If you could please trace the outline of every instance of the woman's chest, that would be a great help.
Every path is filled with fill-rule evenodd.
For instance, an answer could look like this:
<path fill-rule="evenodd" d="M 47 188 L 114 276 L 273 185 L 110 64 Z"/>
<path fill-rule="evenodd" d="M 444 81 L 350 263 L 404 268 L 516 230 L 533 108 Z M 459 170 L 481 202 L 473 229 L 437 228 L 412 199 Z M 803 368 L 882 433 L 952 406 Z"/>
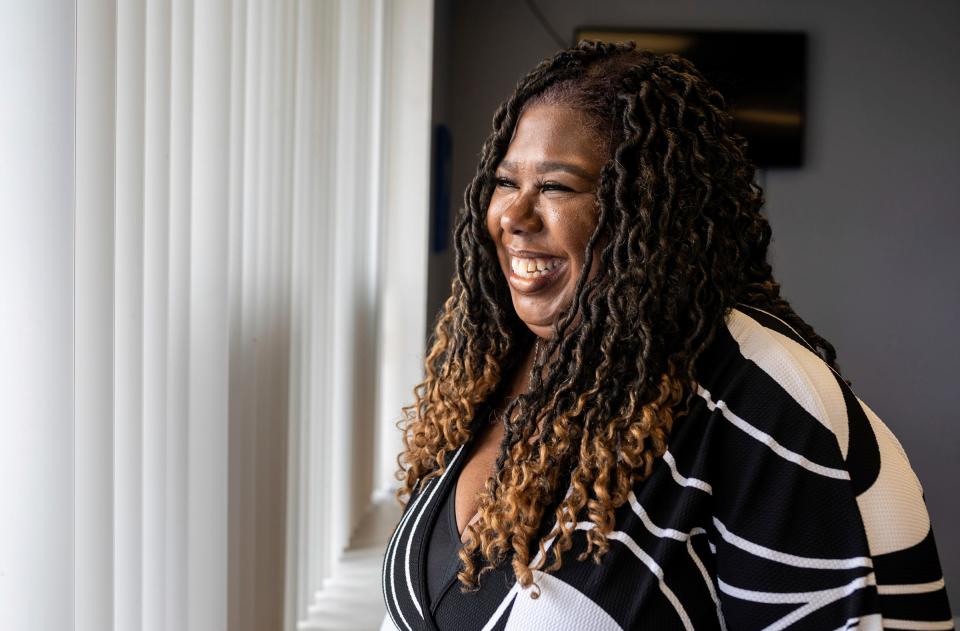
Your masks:
<path fill-rule="evenodd" d="M 453 488 L 450 491 L 455 499 L 453 515 L 456 529 L 455 537 L 462 541 L 467 526 L 478 518 L 479 495 L 495 472 L 495 465 L 499 452 L 500 442 L 504 434 L 502 425 L 493 425 L 479 437 L 475 446 L 464 453 L 464 465 L 455 479 L 451 484 Z"/>
<path fill-rule="evenodd" d="M 549 628 L 606 629 L 656 628 L 661 629 L 719 629 L 714 579 L 714 560 L 708 533 L 709 499 L 675 484 L 667 470 L 652 477 L 616 511 L 613 530 L 608 535 L 609 549 L 596 563 L 590 554 L 587 533 L 594 525 L 585 519 L 579 521 L 569 541 L 570 548 L 563 551 L 561 567 L 548 572 L 534 571 L 534 585 L 523 588 L 517 581 L 508 561 L 481 577 L 479 591 L 462 593 L 459 583 L 453 583 L 429 609 L 435 629 L 524 629 Z M 556 540 L 546 550 L 546 567 L 554 562 Z"/>
<path fill-rule="evenodd" d="M 464 463 L 451 467 L 448 478 L 428 484 L 406 513 L 388 549 L 385 561 L 385 597 L 397 628 L 438 630 L 562 628 L 595 629 L 655 628 L 660 629 L 719 629 L 714 581 L 715 571 L 709 532 L 709 495 L 699 488 L 677 484 L 666 462 L 658 462 L 651 477 L 636 488 L 629 501 L 616 510 L 613 531 L 608 534 L 609 549 L 597 564 L 587 553 L 590 521 L 580 520 L 570 539 L 570 548 L 562 552 L 562 566 L 547 573 L 534 572 L 536 586 L 521 588 L 508 561 L 482 575 L 479 590 L 463 592 L 458 580 L 447 581 L 444 589 L 432 598 L 427 585 L 427 554 L 435 528 L 449 528 L 449 516 L 443 513 Z M 554 561 L 553 541 L 547 549 L 547 566 Z M 455 571 L 461 567 L 458 561 L 448 577 L 455 577 Z"/>

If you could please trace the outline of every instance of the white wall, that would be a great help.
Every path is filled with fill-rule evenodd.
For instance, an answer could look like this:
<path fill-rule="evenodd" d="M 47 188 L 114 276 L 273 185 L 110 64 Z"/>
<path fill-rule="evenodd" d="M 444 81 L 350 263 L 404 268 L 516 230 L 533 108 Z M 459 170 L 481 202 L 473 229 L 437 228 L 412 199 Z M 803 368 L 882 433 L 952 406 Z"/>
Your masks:
<path fill-rule="evenodd" d="M 960 608 L 960 541 L 952 534 L 960 528 L 955 482 L 960 474 L 960 403 L 955 375 L 960 374 L 960 338 L 955 329 L 960 300 L 955 243 L 960 232 L 960 119 L 955 112 L 960 96 L 960 4 L 950 1 L 903 2 L 715 0 L 711 1 L 537 0 L 554 29 L 569 39 L 577 26 L 619 26 L 806 30 L 810 39 L 807 148 L 806 164 L 800 169 L 771 171 L 766 174 L 767 211 L 774 231 L 773 264 L 784 291 L 799 313 L 838 348 L 840 365 L 858 393 L 898 435 L 923 483 L 952 603 Z M 497 104 L 508 95 L 519 77 L 557 47 L 522 3 L 506 0 L 448 1 L 437 3 L 435 122 L 451 125 L 454 143 L 452 209 L 459 207 Z M 430 318 L 448 293 L 453 259 L 447 254 L 431 257 Z"/>

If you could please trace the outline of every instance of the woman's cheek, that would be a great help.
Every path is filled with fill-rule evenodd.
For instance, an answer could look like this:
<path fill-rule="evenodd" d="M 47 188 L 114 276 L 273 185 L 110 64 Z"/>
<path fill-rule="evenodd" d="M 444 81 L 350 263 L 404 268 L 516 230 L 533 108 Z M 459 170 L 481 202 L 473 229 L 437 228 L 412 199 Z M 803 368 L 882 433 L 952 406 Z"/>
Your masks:
<path fill-rule="evenodd" d="M 500 224 L 498 206 L 491 201 L 488 207 L 486 215 L 486 226 L 489 233 L 494 240 L 497 241 L 499 232 L 499 222 Z"/>

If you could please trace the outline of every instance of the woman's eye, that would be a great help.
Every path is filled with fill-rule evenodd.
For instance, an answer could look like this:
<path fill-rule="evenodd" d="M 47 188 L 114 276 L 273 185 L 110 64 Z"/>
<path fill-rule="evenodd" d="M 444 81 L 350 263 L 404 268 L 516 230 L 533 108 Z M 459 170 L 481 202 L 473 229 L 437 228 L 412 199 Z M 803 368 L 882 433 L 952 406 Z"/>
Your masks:
<path fill-rule="evenodd" d="M 539 183 L 538 187 L 541 192 L 550 191 L 556 191 L 569 192 L 573 190 L 569 187 L 556 182 L 546 182 L 544 183 Z M 498 188 L 518 188 L 518 184 L 508 178 L 502 177 L 495 178 L 495 183 Z"/>

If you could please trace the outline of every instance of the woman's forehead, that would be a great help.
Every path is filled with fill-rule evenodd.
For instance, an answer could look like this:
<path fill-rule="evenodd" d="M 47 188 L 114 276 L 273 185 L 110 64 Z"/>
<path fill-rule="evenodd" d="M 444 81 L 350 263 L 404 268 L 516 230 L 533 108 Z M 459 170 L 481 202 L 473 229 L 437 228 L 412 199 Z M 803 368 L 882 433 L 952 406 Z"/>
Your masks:
<path fill-rule="evenodd" d="M 542 171 L 545 165 L 572 165 L 590 174 L 598 174 L 606 157 L 605 148 L 599 142 L 588 115 L 572 107 L 558 104 L 538 104 L 525 109 L 516 126 L 510 144 L 501 164 L 505 168 L 516 170 L 534 169 Z"/>

